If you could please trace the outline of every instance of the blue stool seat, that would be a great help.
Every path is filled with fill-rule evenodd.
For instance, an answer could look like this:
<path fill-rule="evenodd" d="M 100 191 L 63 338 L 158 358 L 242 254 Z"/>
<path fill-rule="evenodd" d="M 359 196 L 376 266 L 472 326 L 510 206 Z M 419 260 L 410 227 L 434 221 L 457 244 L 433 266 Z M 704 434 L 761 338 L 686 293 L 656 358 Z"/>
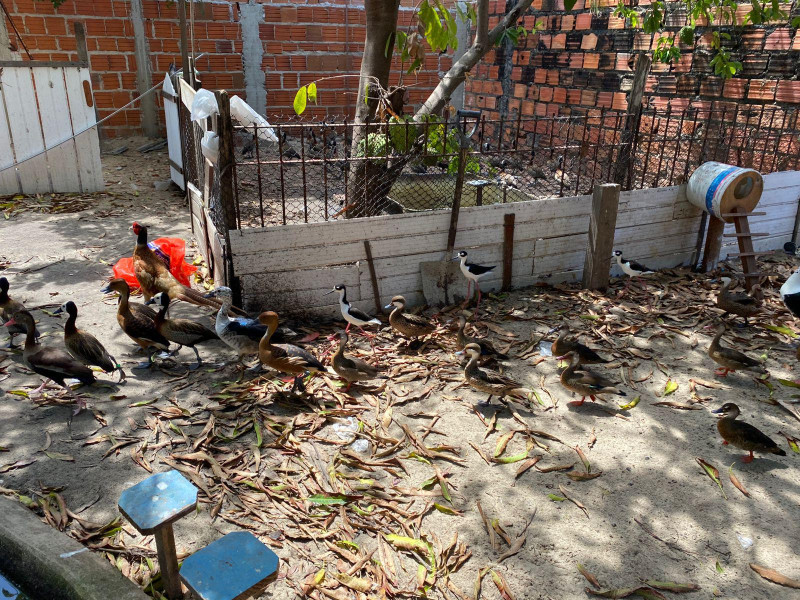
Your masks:
<path fill-rule="evenodd" d="M 248 531 L 236 531 L 228 534 L 191 555 L 183 561 L 180 571 L 181 579 L 198 600 L 235 600 L 248 597 L 278 571 L 279 557 Z"/>
<path fill-rule="evenodd" d="M 120 511 L 141 534 L 149 534 L 161 527 L 177 520 L 194 510 L 197 503 L 197 489 L 176 470 L 155 474 L 126 490 L 121 494 L 118 504 Z"/>

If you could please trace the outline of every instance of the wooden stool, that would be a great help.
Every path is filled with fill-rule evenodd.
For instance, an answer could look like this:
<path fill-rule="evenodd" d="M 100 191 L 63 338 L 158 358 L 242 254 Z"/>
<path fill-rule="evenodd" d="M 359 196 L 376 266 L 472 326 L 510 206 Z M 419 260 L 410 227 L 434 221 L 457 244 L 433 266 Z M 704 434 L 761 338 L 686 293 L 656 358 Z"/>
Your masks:
<path fill-rule="evenodd" d="M 158 560 L 164 584 L 165 595 L 171 600 L 182 598 L 182 593 L 178 570 L 177 554 L 173 534 L 172 523 L 195 510 L 197 503 L 197 489 L 176 470 L 155 474 L 126 490 L 121 494 L 118 505 L 120 511 L 142 535 L 153 534 L 156 542 Z"/>
<path fill-rule="evenodd" d="M 198 600 L 240 600 L 251 596 L 261 591 L 278 569 L 279 557 L 248 531 L 236 531 L 228 534 L 191 555 L 183 561 L 180 571 L 180 576 L 184 583 Z"/>

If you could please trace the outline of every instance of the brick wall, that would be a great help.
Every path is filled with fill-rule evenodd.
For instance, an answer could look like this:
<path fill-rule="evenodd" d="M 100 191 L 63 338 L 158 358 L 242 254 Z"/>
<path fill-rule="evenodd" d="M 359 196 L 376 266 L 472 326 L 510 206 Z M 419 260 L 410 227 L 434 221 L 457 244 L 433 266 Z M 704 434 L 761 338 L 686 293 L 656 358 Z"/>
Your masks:
<path fill-rule="evenodd" d="M 343 73 L 358 74 L 365 32 L 364 5 L 350 0 L 330 0 L 321 2 L 264 1 L 264 22 L 260 24 L 258 33 L 264 52 L 261 65 L 265 77 L 267 114 L 293 114 L 292 103 L 297 87 L 322 77 Z M 79 21 L 85 23 L 88 50 L 99 117 L 103 117 L 137 97 L 135 44 L 130 2 L 119 0 L 67 0 L 56 10 L 48 0 L 4 0 L 34 60 L 78 60 L 72 23 Z M 194 2 L 194 48 L 196 53 L 209 53 L 196 64 L 205 88 L 226 89 L 246 97 L 242 60 L 242 33 L 238 3 L 225 0 Z M 181 65 L 177 3 L 164 0 L 142 0 L 145 33 L 149 47 L 153 84 L 160 82 L 171 63 Z M 331 79 L 319 84 L 320 106 L 309 107 L 308 112 L 314 116 L 351 114 L 356 100 L 356 78 Z M 410 85 L 410 102 L 420 103 L 438 82 L 441 73 L 451 66 L 451 58 L 430 53 L 420 75 L 405 75 L 402 83 Z M 103 135 L 110 137 L 141 132 L 141 113 L 137 104 L 117 114 L 102 127 Z M 412 0 L 403 0 L 400 24 L 410 23 Z M 16 41 L 12 28 L 8 27 L 12 41 Z M 392 83 L 396 83 L 399 71 L 395 70 Z M 159 108 L 159 121 L 164 121 Z"/>
<path fill-rule="evenodd" d="M 616 0 L 600 0 L 594 12 L 589 9 L 589 2 L 579 0 L 572 11 L 564 12 L 563 0 L 534 0 L 531 10 L 523 21 L 529 30 L 537 19 L 544 22 L 544 30 L 521 41 L 515 49 L 509 44 L 492 51 L 467 84 L 466 105 L 484 109 L 490 115 L 521 111 L 523 115 L 583 114 L 590 109 L 604 108 L 625 109 L 636 54 L 654 49 L 657 36 L 626 29 L 624 21 L 612 15 Z M 800 35 L 783 24 L 731 29 L 733 39 L 726 43 L 743 65 L 743 72 L 732 80 L 724 81 L 712 73 L 709 30 L 701 31 L 695 51 L 685 47 L 681 60 L 672 65 L 654 64 L 647 82 L 645 102 L 660 109 L 670 104 L 673 108 L 718 106 L 724 108 L 738 103 L 764 105 L 776 102 L 789 108 L 800 106 Z M 491 0 L 492 25 L 506 9 L 506 0 Z M 674 4 L 670 24 L 679 29 L 685 19 L 685 13 Z M 749 4 L 743 3 L 737 16 L 741 23 Z M 637 4 L 644 8 L 651 1 L 641 0 Z"/>

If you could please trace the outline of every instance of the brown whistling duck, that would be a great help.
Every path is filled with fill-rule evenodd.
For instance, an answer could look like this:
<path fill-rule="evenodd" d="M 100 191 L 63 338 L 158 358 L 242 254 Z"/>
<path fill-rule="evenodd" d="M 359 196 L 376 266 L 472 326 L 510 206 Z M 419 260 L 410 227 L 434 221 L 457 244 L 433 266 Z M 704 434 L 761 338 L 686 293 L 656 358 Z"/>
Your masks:
<path fill-rule="evenodd" d="M 260 313 L 259 322 L 268 328 L 259 344 L 259 360 L 265 365 L 277 371 L 295 376 L 293 385 L 290 394 L 299 388 L 303 392 L 305 388 L 301 378 L 308 373 L 321 372 L 327 371 L 325 366 L 310 353 L 302 348 L 291 344 L 272 344 L 271 339 L 279 324 L 278 315 L 273 310 Z"/>
<path fill-rule="evenodd" d="M 28 311 L 24 310 L 16 313 L 10 320 L 6 322 L 6 326 L 12 326 L 16 321 L 25 326 L 27 331 L 23 354 L 23 361 L 34 372 L 57 383 L 69 392 L 70 388 L 65 383 L 65 379 L 77 379 L 83 384 L 88 385 L 95 382 L 95 376 L 91 369 L 76 360 L 64 351 L 57 348 L 43 346 L 35 341 L 35 329 L 33 317 Z M 45 380 L 32 394 L 39 394 L 46 384 Z"/>
<path fill-rule="evenodd" d="M 75 359 L 88 366 L 97 366 L 109 375 L 118 369 L 120 376 L 120 382 L 126 381 L 126 376 L 121 366 L 116 360 L 94 336 L 87 332 L 76 327 L 76 322 L 78 311 L 74 302 L 68 301 L 56 310 L 53 314 L 67 313 L 68 317 L 64 329 L 64 340 L 67 350 Z"/>
<path fill-rule="evenodd" d="M 134 273 L 141 287 L 145 300 L 152 298 L 156 293 L 163 292 L 167 294 L 171 300 L 182 300 L 200 306 L 206 306 L 216 309 L 220 307 L 220 300 L 207 298 L 200 292 L 182 284 L 174 277 L 166 265 L 148 245 L 148 228 L 134 221 L 131 228 L 137 236 L 137 240 L 133 254 Z"/>
<path fill-rule="evenodd" d="M 338 375 L 348 383 L 345 392 L 349 391 L 350 388 L 353 383 L 376 378 L 378 375 L 378 369 L 374 366 L 366 362 L 355 357 L 348 357 L 344 355 L 344 351 L 349 339 L 349 337 L 346 331 L 341 331 L 339 334 L 340 343 L 336 352 L 332 358 L 332 368 Z"/>
<path fill-rule="evenodd" d="M 715 371 L 715 375 L 722 377 L 727 376 L 729 372 L 734 372 L 737 370 L 743 370 L 748 371 L 762 375 L 766 375 L 767 371 L 761 362 L 752 358 L 737 350 L 724 347 L 720 344 L 720 340 L 726 329 L 724 325 L 720 325 L 707 351 L 709 357 L 710 357 L 722 367 Z"/>
<path fill-rule="evenodd" d="M 562 372 L 560 379 L 561 385 L 568 390 L 581 395 L 581 400 L 568 403 L 572 406 L 579 406 L 583 405 L 587 396 L 594 402 L 597 394 L 612 394 L 626 396 L 625 392 L 618 389 L 615 382 L 585 369 L 578 370 L 582 358 L 575 352 L 570 352 L 566 355 L 558 358 L 568 358 L 570 362 L 568 367 Z"/>
<path fill-rule="evenodd" d="M 468 344 L 477 344 L 481 350 L 481 359 L 489 360 L 493 359 L 498 360 L 507 360 L 508 356 L 496 350 L 488 340 L 474 337 L 466 333 L 466 328 L 467 320 L 466 315 L 459 315 L 459 325 L 456 338 L 456 349 L 460 351 L 465 349 Z"/>
<path fill-rule="evenodd" d="M 390 314 L 389 319 L 390 324 L 394 330 L 406 337 L 416 339 L 435 332 L 435 327 L 431 321 L 424 317 L 407 313 L 404 313 L 406 302 L 403 296 L 398 296 L 393 297 L 390 303 L 384 307 L 387 309 L 394 308 Z"/>
<path fill-rule="evenodd" d="M 748 318 L 759 314 L 761 304 L 756 295 L 761 286 L 756 285 L 752 286 L 749 295 L 745 293 L 733 293 L 729 291 L 732 281 L 730 277 L 721 277 L 723 285 L 718 294 L 716 303 L 719 308 L 723 310 L 725 314 L 730 313 L 743 317 L 746 326 L 748 323 Z"/>
<path fill-rule="evenodd" d="M 498 396 L 501 400 L 508 395 L 514 396 L 527 395 L 532 392 L 522 384 L 493 370 L 479 368 L 478 364 L 481 354 L 481 347 L 475 343 L 468 343 L 463 350 L 456 354 L 466 354 L 470 359 L 464 369 L 465 380 L 475 390 L 489 394 L 488 399 L 480 404 L 489 404 L 493 396 Z"/>
<path fill-rule="evenodd" d="M 785 451 L 777 447 L 774 441 L 754 426 L 742 421 L 736 420 L 740 413 L 739 407 L 733 403 L 727 403 L 718 409 L 710 412 L 721 415 L 717 423 L 718 430 L 726 445 L 731 444 L 750 453 L 742 458 L 743 462 L 748 463 L 753 461 L 754 457 L 753 452 L 757 451 L 782 456 L 786 455 Z"/>
<path fill-rule="evenodd" d="M 179 348 L 172 353 L 176 354 L 184 345 L 192 348 L 196 355 L 197 362 L 189 367 L 190 370 L 195 370 L 201 366 L 202 362 L 196 344 L 206 341 L 219 339 L 216 333 L 200 323 L 188 319 L 178 318 L 167 319 L 166 314 L 170 305 L 170 297 L 161 291 L 146 303 L 159 305 L 160 309 L 154 320 L 156 330 L 169 341 L 178 344 Z"/>
<path fill-rule="evenodd" d="M 597 352 L 586 346 L 578 342 L 577 338 L 569 337 L 570 331 L 564 326 L 561 332 L 555 341 L 552 345 L 551 350 L 553 356 L 564 356 L 571 352 L 576 353 L 580 359 L 580 364 L 597 364 L 608 363 L 609 361 L 601 357 Z"/>
<path fill-rule="evenodd" d="M 152 366 L 154 355 L 159 351 L 169 351 L 169 341 L 156 330 L 154 319 L 150 318 L 142 311 L 132 311 L 129 301 L 129 285 L 122 279 L 114 279 L 106 287 L 101 290 L 105 293 L 118 292 L 120 296 L 117 314 L 117 320 L 123 332 L 127 335 L 144 350 L 151 350 L 147 362 L 138 364 L 135 369 L 148 368 Z"/>
<path fill-rule="evenodd" d="M 8 295 L 9 283 L 7 277 L 0 277 L 0 324 L 4 324 L 11 320 L 14 314 L 26 309 L 22 303 L 13 299 Z M 14 337 L 18 334 L 26 334 L 23 324 L 19 323 L 6 327 L 10 338 L 8 348 L 14 348 Z M 37 329 L 34 334 L 38 338 L 40 334 Z"/>

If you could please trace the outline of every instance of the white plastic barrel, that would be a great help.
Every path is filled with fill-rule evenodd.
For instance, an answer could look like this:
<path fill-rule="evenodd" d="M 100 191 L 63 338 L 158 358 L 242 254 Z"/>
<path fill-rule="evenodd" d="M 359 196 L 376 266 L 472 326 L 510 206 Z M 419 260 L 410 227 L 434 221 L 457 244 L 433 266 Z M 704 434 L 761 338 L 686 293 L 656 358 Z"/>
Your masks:
<path fill-rule="evenodd" d="M 704 210 L 710 214 L 727 222 L 732 222 L 732 217 L 723 218 L 719 215 L 731 213 L 737 208 L 741 212 L 752 212 L 760 199 L 763 191 L 763 179 L 760 173 L 752 169 L 739 167 L 717 162 L 707 162 L 698 167 L 689 179 L 686 192 L 689 202 Z"/>

